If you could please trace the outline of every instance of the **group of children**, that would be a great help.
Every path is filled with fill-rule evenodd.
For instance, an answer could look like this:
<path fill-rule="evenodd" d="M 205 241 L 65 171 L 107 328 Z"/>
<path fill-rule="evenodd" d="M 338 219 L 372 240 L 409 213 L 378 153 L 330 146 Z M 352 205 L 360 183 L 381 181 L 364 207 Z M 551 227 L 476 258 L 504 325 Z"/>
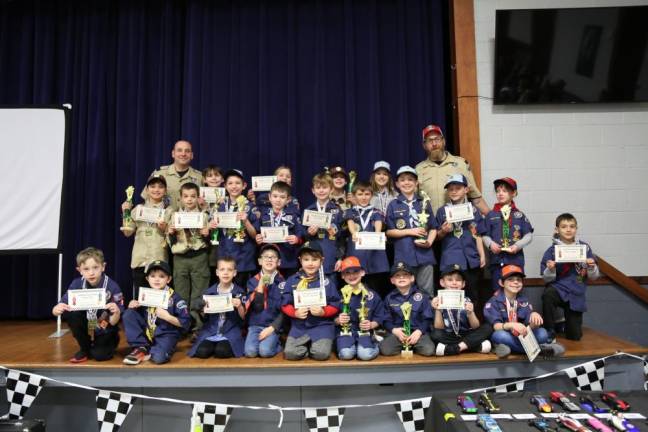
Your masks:
<path fill-rule="evenodd" d="M 328 359 L 334 348 L 339 358 L 369 360 L 410 350 L 421 355 L 454 355 L 464 351 L 494 352 L 500 357 L 523 350 L 517 337 L 531 329 L 546 356 L 560 355 L 565 350 L 555 342 L 556 308 L 564 308 L 566 338 L 580 340 L 586 281 L 599 275 L 590 246 L 586 263 L 556 263 L 553 245 L 542 258 L 541 272 L 548 285 L 543 295 L 543 319 L 521 293 L 524 263 L 523 248 L 531 242 L 533 229 L 527 217 L 516 207 L 517 183 L 509 177 L 494 181 L 497 203 L 485 217 L 473 208 L 472 219 L 448 223 L 444 206 L 433 213 L 428 197 L 419 191 L 417 171 L 407 165 L 399 168 L 393 179 L 388 162 L 376 162 L 369 182 L 351 180 L 344 169 L 337 167 L 312 177 L 313 204 L 305 209 L 331 215 L 328 227 L 303 224 L 299 202 L 292 196 L 290 168 L 280 167 L 275 173 L 277 180 L 266 194 L 245 193 L 248 184 L 242 172 L 232 169 L 223 174 L 213 165 L 202 172 L 206 187 L 225 187 L 226 195 L 213 204 L 201 199 L 199 185 L 185 182 L 180 188 L 178 209 L 168 204 L 165 178 L 157 175 L 147 181 L 144 206 L 160 211 L 157 223 L 137 219 L 138 207 L 123 203 L 124 219 L 124 234 L 135 235 L 132 260 L 134 286 L 167 291 L 167 307 L 140 307 L 135 291 L 126 309 L 120 287 L 104 274 L 105 264 L 102 252 L 90 247 L 77 255 L 77 269 L 82 276 L 71 283 L 70 289 L 105 288 L 106 302 L 105 310 L 74 311 L 67 305 L 67 293 L 53 309 L 54 315 L 64 315 L 80 348 L 70 361 L 105 360 L 112 357 L 118 342 L 118 322 L 123 319 L 126 338 L 133 351 L 123 361 L 135 365 L 147 359 L 159 364 L 169 361 L 180 338 L 189 331 L 193 334 L 189 357 L 273 357 L 283 350 L 286 359 Z M 437 264 L 433 243 L 440 243 L 440 288 L 466 290 L 465 303 L 462 309 L 442 309 L 435 294 L 434 268 Z M 577 244 L 575 216 L 565 213 L 556 219 L 556 244 Z M 445 185 L 451 206 L 467 203 L 468 184 L 463 174 L 449 176 Z M 484 306 L 477 305 L 479 280 L 488 249 L 494 295 Z M 385 250 L 365 250 L 357 247 L 359 232 L 384 232 L 389 242 Z M 206 314 L 204 295 L 231 295 L 232 311 Z M 175 228 L 173 214 L 177 211 L 202 213 L 202 228 Z M 301 307 L 294 302 L 302 290 L 317 289 L 322 301 L 319 306 Z M 261 227 L 287 227 L 288 236 L 280 243 L 265 243 Z M 241 228 L 220 228 L 216 212 L 235 212 Z"/>

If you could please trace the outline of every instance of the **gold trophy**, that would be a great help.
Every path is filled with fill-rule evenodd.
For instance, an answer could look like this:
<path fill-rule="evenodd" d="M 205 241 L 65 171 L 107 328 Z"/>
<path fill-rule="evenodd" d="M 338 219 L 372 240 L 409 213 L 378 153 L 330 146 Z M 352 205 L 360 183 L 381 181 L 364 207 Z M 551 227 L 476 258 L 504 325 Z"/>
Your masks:
<path fill-rule="evenodd" d="M 360 308 L 357 309 L 358 314 L 359 318 L 359 322 L 361 322 L 368 319 L 370 308 L 366 308 L 366 297 L 367 291 L 363 286 L 362 290 L 361 303 Z M 369 336 L 371 331 L 364 331 L 360 329 L 358 332 L 358 336 Z"/>
<path fill-rule="evenodd" d="M 243 243 L 245 240 L 245 227 L 242 221 L 240 228 L 236 229 L 234 236 L 234 242 L 239 243 Z M 243 212 L 248 202 L 247 198 L 241 195 L 236 198 L 236 204 L 238 212 Z"/>
<path fill-rule="evenodd" d="M 133 221 L 131 214 L 131 210 L 133 202 L 134 187 L 132 185 L 127 187 L 125 191 L 126 195 L 126 201 L 130 204 L 131 208 L 128 208 L 123 211 L 122 222 L 122 227 L 119 228 L 122 232 L 131 233 L 136 229 L 130 225 Z"/>
<path fill-rule="evenodd" d="M 342 295 L 343 299 L 342 309 L 342 313 L 349 314 L 350 310 L 350 303 L 353 291 L 353 287 L 349 285 L 345 285 L 340 291 Z M 348 336 L 352 335 L 350 322 L 346 324 L 342 324 L 341 327 L 340 336 Z"/>
<path fill-rule="evenodd" d="M 510 251 L 510 232 L 509 221 L 511 214 L 511 206 L 507 204 L 507 205 L 502 206 L 501 210 L 502 218 L 502 245 L 501 249 L 506 252 Z"/>
<path fill-rule="evenodd" d="M 430 197 L 425 191 L 421 190 L 419 193 L 422 198 L 422 202 L 421 211 L 418 215 L 419 226 L 425 229 L 429 218 L 429 215 L 426 210 L 428 205 L 430 201 Z M 425 244 L 427 241 L 427 234 L 414 240 L 415 243 L 420 244 Z M 425 232 L 427 233 L 427 228 Z"/>
<path fill-rule="evenodd" d="M 412 307 L 411 303 L 406 301 L 399 306 L 403 314 L 404 320 L 403 324 L 403 328 L 404 334 L 408 339 L 411 334 L 411 320 L 410 322 Z M 413 356 L 412 348 L 406 340 L 403 344 L 401 352 L 401 356 L 409 358 Z"/>
<path fill-rule="evenodd" d="M 352 193 L 352 190 L 355 182 L 357 178 L 357 172 L 353 170 L 351 170 L 348 175 L 349 177 L 348 189 L 348 193 Z"/>

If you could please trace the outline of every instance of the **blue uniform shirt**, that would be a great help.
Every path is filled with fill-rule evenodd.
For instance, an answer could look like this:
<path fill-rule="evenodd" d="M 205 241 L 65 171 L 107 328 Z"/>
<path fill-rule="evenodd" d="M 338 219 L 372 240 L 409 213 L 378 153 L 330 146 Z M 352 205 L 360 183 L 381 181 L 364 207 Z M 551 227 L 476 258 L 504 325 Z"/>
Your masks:
<path fill-rule="evenodd" d="M 432 308 L 429 296 L 418 289 L 416 285 L 412 285 L 406 295 L 401 294 L 397 288 L 393 290 L 384 298 L 385 318 L 382 326 L 389 332 L 396 328 L 403 327 L 404 318 L 401 310 L 400 305 L 407 301 L 412 304 L 412 308 L 410 320 L 412 332 L 419 330 L 424 334 L 428 334 L 434 318 L 434 311 Z"/>
<path fill-rule="evenodd" d="M 304 238 L 304 232 L 299 211 L 290 210 L 287 206 L 279 215 L 275 214 L 271 207 L 269 207 L 256 209 L 259 214 L 255 227 L 258 233 L 261 233 L 261 227 L 287 226 L 289 235 L 294 235 L 302 239 Z M 299 266 L 297 258 L 297 254 L 300 247 L 299 244 L 292 245 L 288 243 L 277 243 L 278 248 L 279 246 L 281 263 L 280 268 L 284 269 L 293 269 Z"/>
<path fill-rule="evenodd" d="M 304 335 L 308 335 L 312 342 L 325 338 L 329 339 L 333 339 L 335 335 L 334 317 L 316 317 L 309 313 L 306 319 L 301 319 L 291 318 L 291 328 L 288 336 L 298 338 Z M 296 289 L 298 284 L 304 275 L 303 271 L 300 271 L 288 278 L 284 285 L 282 297 L 282 305 L 294 305 L 293 293 Z M 325 276 L 324 282 L 327 306 L 332 306 L 338 309 L 341 307 L 340 296 L 337 290 L 334 277 Z M 308 283 L 308 288 L 319 288 L 320 284 L 320 280 L 317 274 L 314 279 Z"/>
<path fill-rule="evenodd" d="M 350 347 L 357 343 L 364 347 L 369 348 L 374 346 L 371 335 L 363 336 L 359 336 L 358 333 L 360 331 L 359 324 L 360 322 L 358 310 L 361 306 L 362 295 L 358 294 L 350 296 L 349 311 L 351 330 L 352 335 L 348 336 L 340 336 L 341 327 L 338 326 L 336 345 L 338 350 Z M 380 326 L 383 324 L 385 317 L 385 311 L 383 303 L 380 297 L 376 292 L 365 285 L 367 292 L 365 299 L 365 306 L 368 310 L 368 320 L 377 322 Z M 341 302 L 340 310 L 341 312 L 343 307 Z"/>
<path fill-rule="evenodd" d="M 317 239 L 322 247 L 324 255 L 324 260 L 323 267 L 326 274 L 334 273 L 335 263 L 339 259 L 344 255 L 343 247 L 339 246 L 342 239 L 341 235 L 342 215 L 342 211 L 335 203 L 328 201 L 325 207 L 325 211 L 332 214 L 331 229 L 333 233 L 332 235 L 325 229 L 319 229 L 315 236 L 308 235 L 308 226 L 303 226 L 304 237 L 305 241 L 308 241 Z M 306 210 L 318 211 L 317 202 L 307 207 Z"/>
<path fill-rule="evenodd" d="M 347 241 L 346 256 L 356 256 L 367 274 L 381 273 L 389 271 L 389 265 L 385 250 L 357 250 L 350 234 Z M 351 220 L 357 225 L 359 231 L 368 232 L 375 232 L 375 223 L 380 222 L 384 224 L 385 217 L 380 210 L 374 208 L 361 210 L 357 207 L 352 207 L 344 212 L 342 218 L 344 222 Z M 362 227 L 364 220 L 367 226 Z"/>
<path fill-rule="evenodd" d="M 264 209 L 265 210 L 272 207 L 272 206 L 269 200 L 269 192 L 262 192 L 255 198 L 255 204 L 263 214 Z M 295 212 L 299 214 L 300 212 L 300 205 L 298 199 L 292 196 L 290 200 L 286 206 L 286 211 Z"/>
<path fill-rule="evenodd" d="M 556 279 L 548 284 L 555 287 L 562 300 L 569 303 L 570 309 L 579 312 L 587 312 L 586 297 L 587 264 L 583 263 L 556 263 Z M 541 274 L 543 274 L 546 268 L 546 264 L 548 260 L 555 261 L 555 250 L 553 245 L 545 251 L 541 263 Z M 588 244 L 580 241 L 575 241 L 574 244 L 585 244 L 587 248 L 587 258 L 594 258 L 591 248 Z"/>
<path fill-rule="evenodd" d="M 517 209 L 512 209 L 510 217 L 509 246 L 514 244 L 528 233 L 533 233 L 533 228 L 530 222 L 523 212 Z M 492 210 L 486 215 L 486 234 L 494 241 L 502 246 L 503 240 L 502 228 L 503 222 L 501 212 Z M 514 254 L 504 252 L 497 254 L 491 254 L 490 265 L 498 267 L 510 264 L 513 264 L 524 268 L 524 256 L 523 249 Z"/>
<path fill-rule="evenodd" d="M 416 246 L 414 242 L 415 238 L 411 236 L 397 238 L 393 238 L 394 246 L 394 262 L 405 262 L 409 267 L 417 267 L 423 265 L 432 265 L 436 264 L 433 248 L 423 248 Z M 400 193 L 388 206 L 386 218 L 387 230 L 398 229 L 408 229 L 418 227 L 417 218 L 411 213 L 406 198 Z M 437 229 L 438 225 L 430 204 L 425 208 L 428 215 L 428 220 L 425 227 L 428 231 Z M 420 214 L 422 210 L 422 199 L 417 194 L 412 205 L 417 214 Z"/>
<path fill-rule="evenodd" d="M 234 242 L 234 230 L 230 229 L 220 229 L 219 241 L 218 256 L 222 257 L 226 256 L 234 258 L 236 263 L 237 271 L 241 272 L 252 271 L 256 269 L 256 241 L 245 232 L 243 243 Z M 219 212 L 229 212 L 236 211 L 236 204 L 230 204 L 229 197 L 217 207 Z M 253 226 L 258 226 L 257 217 L 249 203 L 245 207 L 248 219 Z"/>
<path fill-rule="evenodd" d="M 457 330 L 460 334 L 464 334 L 472 330 L 468 318 L 466 309 L 442 309 L 441 312 L 442 317 L 444 326 L 444 330 L 448 333 L 454 334 L 453 321 Z M 468 303 L 472 303 L 469 297 L 464 297 L 464 304 Z"/>
<path fill-rule="evenodd" d="M 244 352 L 244 342 L 242 334 L 244 326 L 244 321 L 239 315 L 236 307 L 234 310 L 223 314 L 219 313 L 209 314 L 204 314 L 204 324 L 200 331 L 196 340 L 187 355 L 193 357 L 199 345 L 206 339 L 213 340 L 226 340 L 229 342 L 235 357 L 241 357 Z M 234 283 L 231 290 L 232 298 L 239 298 L 245 304 L 245 293 L 243 289 Z M 218 284 L 214 284 L 203 293 L 205 295 L 218 295 Z"/>
<path fill-rule="evenodd" d="M 459 264 L 462 270 L 480 268 L 480 259 L 476 242 L 482 239 L 477 240 L 474 236 L 481 236 L 486 233 L 486 229 L 483 217 L 476 207 L 473 207 L 473 213 L 474 219 L 453 224 L 453 231 L 445 235 L 442 240 L 442 247 L 440 268 L 445 268 L 455 264 Z M 446 220 L 445 207 L 441 207 L 437 212 L 436 218 L 439 228 Z"/>
<path fill-rule="evenodd" d="M 270 326 L 281 313 L 282 299 L 282 290 L 285 285 L 283 276 L 277 273 L 271 283 L 265 287 L 264 304 L 264 309 L 261 311 L 255 311 L 253 308 L 246 305 L 248 311 L 246 317 L 249 326 L 259 326 L 266 327 Z M 255 292 L 260 280 L 260 273 L 248 280 L 247 285 L 247 305 L 251 304 L 255 297 L 260 294 Z"/>
<path fill-rule="evenodd" d="M 497 292 L 484 306 L 484 318 L 492 325 L 509 322 L 509 317 L 504 290 L 502 289 Z M 533 307 L 526 297 L 522 295 L 518 295 L 513 306 L 512 304 L 510 308 L 516 311 L 517 318 L 516 322 L 520 322 L 528 326 L 531 313 L 533 312 Z"/>
<path fill-rule="evenodd" d="M 181 328 L 175 326 L 165 320 L 158 318 L 157 317 L 155 322 L 156 326 L 153 337 L 155 343 L 155 337 L 171 335 L 180 338 L 183 333 L 189 330 L 191 324 L 191 320 L 187 303 L 175 290 L 169 298 L 167 309 L 167 312 L 178 319 L 181 325 Z M 141 306 L 136 309 L 137 313 L 143 317 L 146 323 L 147 317 L 148 307 Z"/>

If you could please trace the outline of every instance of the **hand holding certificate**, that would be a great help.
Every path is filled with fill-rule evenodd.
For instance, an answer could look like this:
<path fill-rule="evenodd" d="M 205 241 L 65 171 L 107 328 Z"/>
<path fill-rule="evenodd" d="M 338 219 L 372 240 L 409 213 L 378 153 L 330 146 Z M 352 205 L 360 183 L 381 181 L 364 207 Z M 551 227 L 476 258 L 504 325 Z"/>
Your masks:
<path fill-rule="evenodd" d="M 361 231 L 356 234 L 355 246 L 356 250 L 385 250 L 386 246 L 386 240 L 385 233 L 381 232 L 363 232 Z"/>
<path fill-rule="evenodd" d="M 174 215 L 174 227 L 177 229 L 202 229 L 204 224 L 204 214 L 201 212 L 175 212 Z"/>
<path fill-rule="evenodd" d="M 213 220 L 218 224 L 218 228 L 231 229 L 240 229 L 242 223 L 237 218 L 237 212 L 217 212 L 213 214 Z"/>
<path fill-rule="evenodd" d="M 320 212 L 312 210 L 304 210 L 303 224 L 306 226 L 313 226 L 318 228 L 327 229 L 330 227 L 332 220 L 332 214 L 327 212 Z"/>
<path fill-rule="evenodd" d="M 571 245 L 554 245 L 555 262 L 560 263 L 585 262 L 587 261 L 587 246 L 584 244 L 575 244 Z"/>
<path fill-rule="evenodd" d="M 234 310 L 232 302 L 232 296 L 230 292 L 226 294 L 212 295 L 202 295 L 205 302 L 204 313 L 208 314 L 229 312 Z"/>
<path fill-rule="evenodd" d="M 138 302 L 140 306 L 151 307 L 159 307 L 166 310 L 168 307 L 169 295 L 168 290 L 164 289 L 159 290 L 157 289 L 142 287 L 139 288 Z"/>
<path fill-rule="evenodd" d="M 289 233 L 287 226 L 280 226 L 278 227 L 261 227 L 261 234 L 264 243 L 285 243 Z"/>
<path fill-rule="evenodd" d="M 473 207 L 471 203 L 467 201 L 467 203 L 455 205 L 446 205 L 444 208 L 446 219 L 448 223 L 452 223 L 461 222 L 474 219 Z"/>
<path fill-rule="evenodd" d="M 270 191 L 271 187 L 277 180 L 277 176 L 253 176 L 251 180 L 252 184 L 252 190 L 257 192 Z"/>
<path fill-rule="evenodd" d="M 164 208 L 150 207 L 146 207 L 142 205 L 138 205 L 135 210 L 133 217 L 134 220 L 139 221 L 150 223 L 157 223 L 164 219 L 165 210 Z"/>
<path fill-rule="evenodd" d="M 71 310 L 76 311 L 94 309 L 105 309 L 105 300 L 106 294 L 104 288 L 99 288 L 97 289 L 86 289 L 68 290 L 68 304 Z"/>
<path fill-rule="evenodd" d="M 446 289 L 438 291 L 439 303 L 439 309 L 464 309 L 465 305 L 465 294 L 463 290 L 459 289 Z"/>
<path fill-rule="evenodd" d="M 530 362 L 533 362 L 535 358 L 539 355 L 540 351 L 541 351 L 539 345 L 531 328 L 527 325 L 526 330 L 527 330 L 525 335 L 520 334 L 518 337 L 525 351 Z"/>
<path fill-rule="evenodd" d="M 324 286 L 319 288 L 312 288 L 301 290 L 297 290 L 293 291 L 294 305 L 295 308 L 306 308 L 318 306 L 321 307 L 326 307 L 326 296 Z"/>

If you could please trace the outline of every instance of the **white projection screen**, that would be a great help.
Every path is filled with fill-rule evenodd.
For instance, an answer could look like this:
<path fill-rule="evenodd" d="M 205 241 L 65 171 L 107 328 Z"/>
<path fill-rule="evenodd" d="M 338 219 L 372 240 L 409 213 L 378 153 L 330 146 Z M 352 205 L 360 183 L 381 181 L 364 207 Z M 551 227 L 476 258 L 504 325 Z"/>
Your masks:
<path fill-rule="evenodd" d="M 0 172 L 5 178 L 0 182 L 0 194 L 3 203 L 0 207 L 0 253 L 56 252 L 61 250 L 62 232 L 62 213 L 64 168 L 67 138 L 66 131 L 67 109 L 62 107 L 26 107 L 10 108 L 0 107 Z"/>

